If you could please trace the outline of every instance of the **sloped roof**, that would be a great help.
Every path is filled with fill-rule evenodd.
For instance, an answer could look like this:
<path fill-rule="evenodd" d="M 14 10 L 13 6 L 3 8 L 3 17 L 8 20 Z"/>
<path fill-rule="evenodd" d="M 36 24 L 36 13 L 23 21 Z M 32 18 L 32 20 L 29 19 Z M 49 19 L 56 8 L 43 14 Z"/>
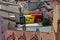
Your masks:
<path fill-rule="evenodd" d="M 53 33 L 52 32 L 48 33 L 50 32 L 43 32 L 41 33 L 42 39 L 43 40 L 54 40 Z"/>
<path fill-rule="evenodd" d="M 40 40 L 40 32 L 34 32 L 34 31 L 21 31 L 21 30 L 20 31 L 17 31 L 17 30 L 9 30 L 7 31 L 7 37 L 9 37 L 14 32 L 16 38 L 16 40 L 18 40 L 18 38 L 25 35 L 26 40 L 30 40 L 30 38 L 31 38 L 35 36 L 35 33 L 37 36 L 38 37 L 38 40 Z M 25 34 L 23 35 L 23 34 Z"/>
<path fill-rule="evenodd" d="M 52 32 L 48 33 L 50 32 L 41 32 L 40 34 L 40 32 L 28 31 L 23 31 L 19 30 L 21 31 L 13 30 L 8 30 L 7 33 L 7 37 L 13 33 L 14 31 L 16 39 L 17 40 L 18 40 L 19 37 L 24 35 L 22 34 L 25 33 L 25 37 L 28 39 L 25 40 L 28 40 L 34 36 L 36 33 L 37 35 L 39 40 L 40 40 L 41 37 L 42 39 L 43 40 L 54 40 L 54 37 L 52 35 L 54 34 Z"/>

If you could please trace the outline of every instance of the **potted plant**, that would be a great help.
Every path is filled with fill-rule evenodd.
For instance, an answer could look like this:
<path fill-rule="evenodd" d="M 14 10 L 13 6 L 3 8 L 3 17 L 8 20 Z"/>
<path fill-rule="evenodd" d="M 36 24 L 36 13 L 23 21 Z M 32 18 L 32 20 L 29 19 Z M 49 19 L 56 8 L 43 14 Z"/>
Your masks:
<path fill-rule="evenodd" d="M 50 26 L 51 24 L 50 20 L 46 18 L 42 20 L 42 25 L 45 26 Z"/>

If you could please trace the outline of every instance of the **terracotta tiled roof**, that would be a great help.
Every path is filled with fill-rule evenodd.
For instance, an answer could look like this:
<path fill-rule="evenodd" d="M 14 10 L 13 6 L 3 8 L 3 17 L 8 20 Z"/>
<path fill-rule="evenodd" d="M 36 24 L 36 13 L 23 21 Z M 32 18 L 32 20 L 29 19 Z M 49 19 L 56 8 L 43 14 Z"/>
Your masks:
<path fill-rule="evenodd" d="M 49 32 L 44 32 L 40 33 L 40 32 L 28 31 L 23 31 L 19 30 L 21 31 L 13 30 L 8 30 L 7 33 L 7 37 L 11 35 L 12 35 L 13 31 L 14 32 L 16 39 L 17 40 L 18 40 L 18 38 L 24 35 L 25 35 L 26 40 L 29 40 L 35 36 L 39 37 L 38 38 L 38 40 L 40 40 L 40 36 L 41 34 L 42 40 L 53 40 L 54 36 L 53 38 L 53 33 L 52 32 L 48 33 Z M 37 35 L 36 36 L 36 34 L 37 34 Z"/>
<path fill-rule="evenodd" d="M 24 33 L 25 35 L 26 40 L 29 40 L 36 35 L 38 38 L 38 40 L 40 40 L 40 32 L 28 31 L 22 31 L 12 30 L 8 30 L 7 32 L 7 36 L 8 38 L 11 34 L 12 36 L 13 31 L 14 32 L 16 39 L 17 40 L 18 40 L 19 37 L 23 36 Z"/>
<path fill-rule="evenodd" d="M 44 32 L 42 34 L 41 32 L 42 40 L 53 40 L 53 34 L 52 33 Z"/>

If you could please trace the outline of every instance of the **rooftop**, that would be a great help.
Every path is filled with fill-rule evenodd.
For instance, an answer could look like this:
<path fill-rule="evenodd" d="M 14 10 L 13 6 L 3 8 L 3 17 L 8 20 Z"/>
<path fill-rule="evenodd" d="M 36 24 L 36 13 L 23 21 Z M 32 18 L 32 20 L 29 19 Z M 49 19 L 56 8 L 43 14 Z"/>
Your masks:
<path fill-rule="evenodd" d="M 43 32 L 41 33 L 42 39 L 43 40 L 54 40 L 54 37 L 52 35 L 54 34 L 52 32 L 48 33 L 50 32 Z"/>
<path fill-rule="evenodd" d="M 24 36 L 25 39 L 26 37 L 26 40 L 29 40 L 33 37 L 37 36 L 38 38 L 38 40 L 40 40 L 40 32 L 28 31 L 24 31 L 12 30 L 8 30 L 7 33 L 8 33 L 7 36 L 8 38 L 11 34 L 12 36 L 13 31 L 16 38 L 16 40 L 18 40 L 19 37 Z M 21 35 L 20 36 L 20 34 L 21 34 Z"/>
<path fill-rule="evenodd" d="M 32 31 L 28 31 L 24 32 L 26 31 L 21 31 L 13 30 L 9 30 L 7 31 L 8 33 L 7 38 L 10 34 L 11 36 L 13 32 L 14 32 L 16 39 L 16 40 L 21 36 L 23 36 L 24 33 L 25 35 L 25 36 L 27 39 L 28 40 L 36 34 L 34 33 L 36 33 L 39 39 L 40 40 L 41 37 L 42 39 L 43 40 L 53 40 L 53 38 L 52 34 L 53 36 L 52 32 L 38 32 Z M 40 36 L 39 37 L 39 35 L 40 35 Z M 20 34 L 21 34 L 21 35 L 20 35 Z"/>

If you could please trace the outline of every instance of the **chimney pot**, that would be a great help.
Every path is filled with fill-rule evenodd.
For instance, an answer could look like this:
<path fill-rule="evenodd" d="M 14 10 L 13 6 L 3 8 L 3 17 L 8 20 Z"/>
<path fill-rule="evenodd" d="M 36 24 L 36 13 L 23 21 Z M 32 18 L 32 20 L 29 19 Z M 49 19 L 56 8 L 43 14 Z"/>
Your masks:
<path fill-rule="evenodd" d="M 26 25 L 24 23 L 23 27 L 23 31 L 26 31 Z"/>

